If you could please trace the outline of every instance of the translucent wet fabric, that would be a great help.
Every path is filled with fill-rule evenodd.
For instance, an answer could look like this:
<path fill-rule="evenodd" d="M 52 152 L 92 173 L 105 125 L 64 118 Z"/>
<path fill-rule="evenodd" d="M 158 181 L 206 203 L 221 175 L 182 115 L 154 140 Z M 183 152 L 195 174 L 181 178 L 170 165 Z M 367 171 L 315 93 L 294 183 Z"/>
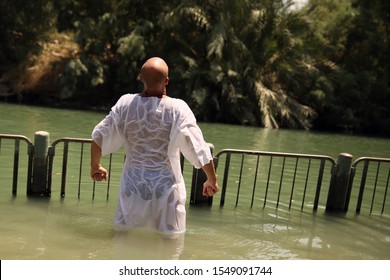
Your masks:
<path fill-rule="evenodd" d="M 155 97 L 143 97 L 138 94 L 127 94 L 122 96 L 112 108 L 110 112 L 94 129 L 92 133 L 93 140 L 101 147 L 103 156 L 112 153 L 123 147 L 126 157 L 120 184 L 114 224 L 128 228 L 142 227 L 154 229 L 164 234 L 177 234 L 184 233 L 186 226 L 186 212 L 185 208 L 186 196 L 185 183 L 181 172 L 180 159 L 180 151 L 195 168 L 200 168 L 212 160 L 210 149 L 204 139 L 195 117 L 188 105 L 182 100 L 165 96 L 161 98 Z"/>

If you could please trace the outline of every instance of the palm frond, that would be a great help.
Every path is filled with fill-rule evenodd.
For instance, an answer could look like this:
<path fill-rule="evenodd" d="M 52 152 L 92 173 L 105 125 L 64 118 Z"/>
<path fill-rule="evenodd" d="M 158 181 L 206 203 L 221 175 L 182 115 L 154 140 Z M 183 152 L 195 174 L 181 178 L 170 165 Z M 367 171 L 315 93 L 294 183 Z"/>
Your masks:
<path fill-rule="evenodd" d="M 225 45 L 226 31 L 226 27 L 224 23 L 223 22 L 219 22 L 218 24 L 213 27 L 211 34 L 209 43 L 207 46 L 207 57 L 210 58 L 214 56 L 219 59 L 221 59 L 223 55 L 223 50 Z"/>
<path fill-rule="evenodd" d="M 255 93 L 258 99 L 259 108 L 262 118 L 262 123 L 265 128 L 275 128 L 284 127 L 310 129 L 311 118 L 315 115 L 314 110 L 308 106 L 302 105 L 282 91 L 277 92 L 269 89 L 260 81 L 256 81 L 254 85 Z"/>
<path fill-rule="evenodd" d="M 192 20 L 196 25 L 198 27 L 205 30 L 209 30 L 209 29 L 211 25 L 207 15 L 202 8 L 195 6 L 184 6 L 180 11 L 181 15 L 185 18 Z"/>

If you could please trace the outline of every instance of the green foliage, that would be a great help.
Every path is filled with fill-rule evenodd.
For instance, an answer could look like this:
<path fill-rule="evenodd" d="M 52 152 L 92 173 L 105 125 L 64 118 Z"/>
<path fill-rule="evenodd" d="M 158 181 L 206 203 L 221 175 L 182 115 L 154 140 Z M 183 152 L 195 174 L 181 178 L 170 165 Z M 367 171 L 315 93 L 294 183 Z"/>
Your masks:
<path fill-rule="evenodd" d="M 1 40 L 0 49 L 0 79 L 7 72 L 18 66 L 28 63 L 28 59 L 30 55 L 38 53 L 41 48 L 40 42 L 52 29 L 55 17 L 54 16 L 51 1 L 47 0 L 26 1 L 22 0 L 2 0 L 0 3 L 0 36 Z"/>
<path fill-rule="evenodd" d="M 390 134 L 389 98 L 389 0 L 310 0 L 302 10 L 292 10 L 293 0 L 190 0 L 178 1 L 105 0 L 11 1 L 5 0 L 0 3 L 0 35 L 4 38 L 0 50 L 0 75 L 9 65 L 19 65 L 39 46 L 47 31 L 56 26 L 58 31 L 71 32 L 79 48 L 78 56 L 64 59 L 57 84 L 60 98 L 93 106 L 102 105 L 109 107 L 125 92 L 141 90 L 141 85 L 138 80 L 139 70 L 146 58 L 153 56 L 162 56 L 170 65 L 170 82 L 168 90 L 170 96 L 182 98 L 189 103 L 200 121 L 246 124 L 274 128 L 283 127 L 287 128 L 347 130 L 363 133 L 373 133 Z"/>
<path fill-rule="evenodd" d="M 320 116 L 317 120 L 316 126 L 333 130 L 344 129 L 360 133 L 373 133 L 385 135 L 389 135 L 390 131 L 389 127 L 390 119 L 388 112 L 390 106 L 389 73 L 388 59 L 389 55 L 389 2 L 384 0 L 376 0 L 372 1 L 360 0 L 353 1 L 349 0 L 337 1 L 332 0 L 316 1 L 311 0 L 307 8 L 307 12 L 313 20 L 313 23 L 320 32 L 316 35 L 323 41 L 322 57 L 328 61 L 324 66 L 331 65 L 333 67 L 322 67 L 322 72 L 331 84 L 330 90 L 326 92 L 323 106 L 316 108 Z"/>
<path fill-rule="evenodd" d="M 83 60 L 79 58 L 75 58 L 68 61 L 63 65 L 63 69 L 62 73 L 58 76 L 58 88 L 60 95 L 60 99 L 66 99 L 78 95 L 88 94 L 87 89 L 97 87 L 105 82 L 104 70 L 105 66 L 97 59 L 93 60 Z"/>
<path fill-rule="evenodd" d="M 281 72 L 293 72 L 303 56 L 293 54 L 297 47 L 302 48 L 302 43 L 295 39 L 299 24 L 306 24 L 299 15 L 291 13 L 288 9 L 290 2 L 278 1 L 242 1 L 210 1 L 206 4 L 202 1 L 187 1 L 163 16 L 164 20 L 171 25 L 165 25 L 169 32 L 174 34 L 171 39 L 181 55 L 175 58 L 176 63 L 181 66 L 175 77 L 179 84 L 184 84 L 184 93 L 201 120 L 228 122 L 257 125 L 273 128 L 286 127 L 310 128 L 310 119 L 314 114 L 313 110 L 295 100 L 294 94 L 282 86 Z M 176 96 L 183 93 L 182 87 Z"/>
<path fill-rule="evenodd" d="M 74 95 L 77 90 L 79 86 L 80 81 L 83 76 L 88 73 L 87 67 L 82 63 L 80 59 L 74 59 L 70 60 L 64 68 L 58 79 L 58 83 L 60 91 L 60 95 L 62 99 L 68 98 Z"/>

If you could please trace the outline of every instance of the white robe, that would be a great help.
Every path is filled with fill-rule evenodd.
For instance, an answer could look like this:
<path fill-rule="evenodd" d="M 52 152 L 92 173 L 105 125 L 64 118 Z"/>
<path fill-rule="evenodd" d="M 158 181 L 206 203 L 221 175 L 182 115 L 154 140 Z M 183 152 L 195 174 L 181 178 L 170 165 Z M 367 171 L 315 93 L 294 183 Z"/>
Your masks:
<path fill-rule="evenodd" d="M 119 191 L 115 220 L 115 225 L 122 225 L 130 228 L 139 227 L 153 228 L 165 234 L 174 234 L 183 233 L 186 228 L 186 212 L 185 208 L 186 192 L 180 165 L 180 151 L 195 168 L 200 168 L 212 160 L 210 149 L 204 139 L 201 131 L 198 126 L 194 115 L 189 107 L 183 100 L 167 97 L 142 97 L 138 94 L 127 94 L 122 96 L 112 108 L 110 112 L 94 129 L 92 133 L 92 138 L 102 149 L 102 155 L 113 153 L 123 146 L 126 156 Z"/>

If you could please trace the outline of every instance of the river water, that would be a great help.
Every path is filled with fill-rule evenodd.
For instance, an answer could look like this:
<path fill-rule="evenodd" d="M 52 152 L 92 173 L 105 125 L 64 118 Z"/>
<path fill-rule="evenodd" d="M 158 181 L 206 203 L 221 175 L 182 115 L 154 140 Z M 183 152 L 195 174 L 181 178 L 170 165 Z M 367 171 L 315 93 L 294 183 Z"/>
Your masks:
<path fill-rule="evenodd" d="M 130 232 L 115 231 L 112 223 L 116 201 L 116 189 L 121 169 L 113 172 L 109 199 L 105 195 L 105 189 L 97 183 L 95 200 L 89 194 L 78 198 L 70 183 L 65 200 L 59 197 L 59 179 L 55 177 L 52 198 L 45 200 L 27 199 L 24 193 L 25 183 L 23 176 L 19 181 L 17 197 L 11 195 L 11 170 L 3 160 L 13 153 L 13 146 L 2 140 L 0 154 L 0 259 L 194 259 L 224 259 L 229 260 L 244 259 L 329 259 L 333 260 L 344 259 L 390 259 L 390 215 L 388 210 L 382 214 L 377 212 L 356 214 L 351 210 L 345 215 L 329 215 L 322 206 L 314 213 L 310 208 L 292 209 L 269 207 L 249 207 L 243 204 L 236 207 L 232 203 L 220 208 L 218 202 L 221 194 L 215 195 L 213 207 L 194 207 L 187 204 L 187 232 L 183 238 L 175 240 L 164 239 L 152 232 L 137 230 Z M 200 123 L 205 139 L 215 146 L 215 152 L 228 148 L 281 152 L 329 155 L 336 159 L 340 153 L 350 153 L 354 159 L 365 156 L 390 158 L 390 139 L 289 130 L 275 130 L 229 125 Z M 33 140 L 35 131 L 49 131 L 51 142 L 60 137 L 89 138 L 94 125 L 104 117 L 103 113 L 37 107 L 0 103 L 0 134 L 16 134 L 23 135 Z M 189 192 L 191 172 L 186 170 L 185 176 Z M 83 181 L 83 187 L 89 191 L 91 182 Z M 27 165 L 23 161 L 25 155 L 21 155 L 21 169 Z M 21 148 L 21 153 L 26 154 L 25 148 Z M 224 170 L 217 170 L 220 177 Z"/>

